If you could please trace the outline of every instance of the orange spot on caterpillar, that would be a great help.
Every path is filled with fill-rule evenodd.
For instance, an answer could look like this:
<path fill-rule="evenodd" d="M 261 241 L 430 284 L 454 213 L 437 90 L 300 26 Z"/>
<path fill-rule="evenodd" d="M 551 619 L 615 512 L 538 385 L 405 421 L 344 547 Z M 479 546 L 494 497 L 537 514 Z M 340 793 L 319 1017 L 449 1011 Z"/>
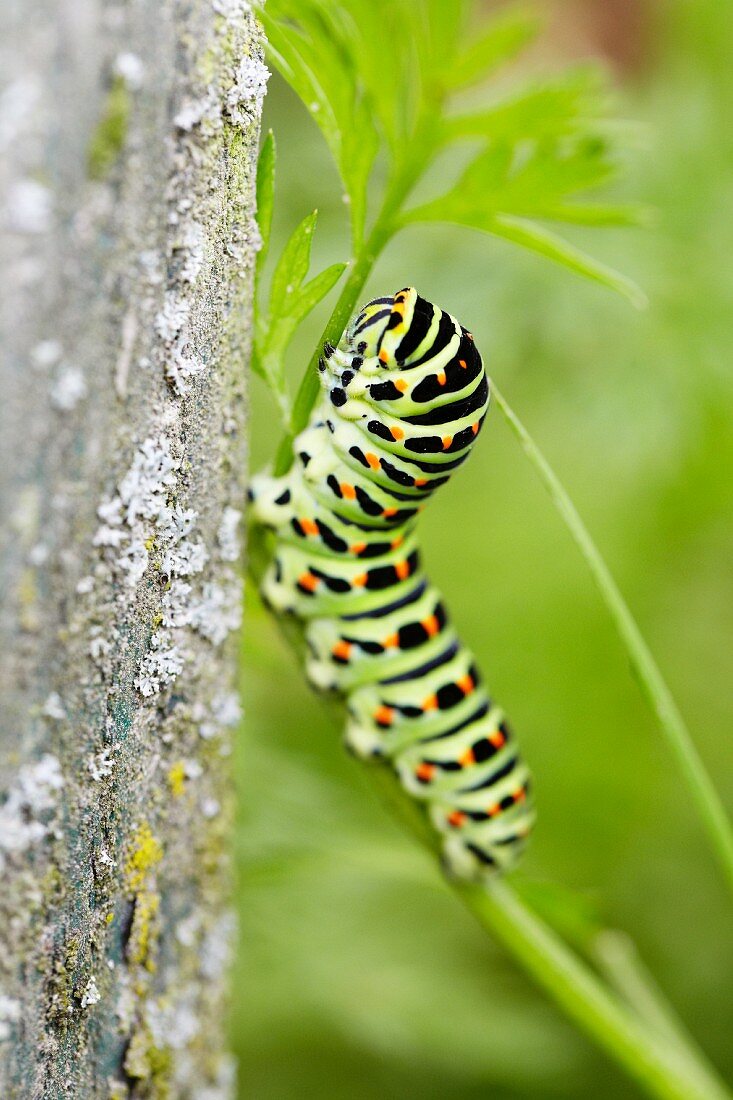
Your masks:
<path fill-rule="evenodd" d="M 366 585 L 368 577 L 367 573 L 365 572 L 353 578 L 352 583 L 352 587 L 363 587 Z"/>
<path fill-rule="evenodd" d="M 383 643 L 382 643 L 385 649 L 390 648 L 399 648 L 399 635 L 395 632 L 384 639 Z"/>
<path fill-rule="evenodd" d="M 439 624 L 436 615 L 432 615 L 421 622 L 429 637 L 436 635 L 439 631 Z"/>
<path fill-rule="evenodd" d="M 390 544 L 392 549 L 396 549 L 404 542 L 404 537 L 400 535 L 394 538 Z"/>
<path fill-rule="evenodd" d="M 298 582 L 301 586 L 311 592 L 315 590 L 317 586 L 318 580 L 312 573 L 308 572 L 300 575 Z"/>
<path fill-rule="evenodd" d="M 408 387 L 408 383 L 403 379 L 397 379 L 394 383 L 395 387 L 402 393 L 406 391 Z"/>
<path fill-rule="evenodd" d="M 385 705 L 380 705 L 374 713 L 373 718 L 378 725 L 385 726 L 391 726 L 394 716 L 394 709 Z"/>
<path fill-rule="evenodd" d="M 384 349 L 379 352 L 378 357 L 379 361 L 383 363 L 383 364 L 387 362 L 389 357 L 387 351 Z"/>
<path fill-rule="evenodd" d="M 475 757 L 472 748 L 467 748 L 458 758 L 458 763 L 463 767 L 467 767 L 475 763 Z"/>
<path fill-rule="evenodd" d="M 424 487 L 428 483 L 427 479 L 423 478 L 416 478 L 414 481 L 414 487 Z"/>
<path fill-rule="evenodd" d="M 410 567 L 407 561 L 403 561 L 395 564 L 395 573 L 400 580 L 406 579 L 410 574 Z"/>
<path fill-rule="evenodd" d="M 433 710 L 438 709 L 438 701 L 436 695 L 432 695 L 425 700 L 422 705 L 422 710 L 426 712 Z"/>
<path fill-rule="evenodd" d="M 348 500 L 354 500 L 356 497 L 356 492 L 355 487 L 347 483 L 341 483 L 340 487 L 343 497 Z"/>
<path fill-rule="evenodd" d="M 301 519 L 300 524 L 303 531 L 306 535 L 315 535 L 319 534 L 317 525 L 314 521 L 307 519 Z"/>
<path fill-rule="evenodd" d="M 337 658 L 344 660 L 348 660 L 350 656 L 353 647 L 352 644 L 340 639 L 332 648 L 332 655 Z"/>
<path fill-rule="evenodd" d="M 434 776 L 436 769 L 436 765 L 422 761 L 415 770 L 415 775 L 418 780 L 422 782 L 430 782 Z"/>
<path fill-rule="evenodd" d="M 466 823 L 467 817 L 465 814 L 460 811 L 452 811 L 447 817 L 448 823 L 454 828 L 461 828 Z"/>
<path fill-rule="evenodd" d="M 371 452 L 365 453 L 365 457 L 370 467 L 375 470 L 379 468 L 380 464 L 380 460 L 378 456 Z"/>
<path fill-rule="evenodd" d="M 446 383 L 446 375 L 445 371 L 441 371 L 436 374 L 436 378 L 440 386 L 444 386 Z"/>
<path fill-rule="evenodd" d="M 496 730 L 488 736 L 488 739 L 495 748 L 500 748 L 505 744 L 506 738 L 504 734 L 501 730 Z"/>
<path fill-rule="evenodd" d="M 491 818 L 496 816 L 501 813 L 501 808 L 499 804 L 494 804 L 487 809 L 487 815 Z"/>
<path fill-rule="evenodd" d="M 468 695 L 474 688 L 474 682 L 472 677 L 468 674 L 466 674 L 458 679 L 456 683 L 464 695 Z"/>
<path fill-rule="evenodd" d="M 453 440 L 453 436 L 447 436 L 442 438 L 442 445 L 444 450 L 447 450 L 451 445 Z"/>
<path fill-rule="evenodd" d="M 464 369 L 466 369 L 467 365 L 466 361 L 461 359 L 460 361 L 459 359 L 459 366 Z"/>
<path fill-rule="evenodd" d="M 361 554 L 365 550 L 367 546 L 367 542 L 358 542 L 353 544 L 350 548 L 350 552 L 357 556 Z"/>
<path fill-rule="evenodd" d="M 383 510 L 381 515 L 386 518 L 390 518 L 397 514 L 397 508 L 390 507 Z"/>
<path fill-rule="evenodd" d="M 404 436 L 404 431 L 400 427 L 396 426 L 391 426 L 389 430 L 390 430 L 393 440 L 397 441 L 401 440 Z"/>
<path fill-rule="evenodd" d="M 524 801 L 526 797 L 526 790 L 522 787 L 517 790 L 512 796 L 515 803 L 519 803 Z"/>
<path fill-rule="evenodd" d="M 479 423 L 477 422 L 470 427 L 474 436 L 478 433 L 479 427 Z"/>

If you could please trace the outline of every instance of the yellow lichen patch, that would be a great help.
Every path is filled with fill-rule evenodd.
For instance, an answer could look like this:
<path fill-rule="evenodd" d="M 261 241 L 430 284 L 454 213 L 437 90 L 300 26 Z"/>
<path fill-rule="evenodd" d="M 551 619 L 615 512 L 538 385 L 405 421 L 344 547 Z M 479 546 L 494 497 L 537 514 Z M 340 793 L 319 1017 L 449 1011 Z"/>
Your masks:
<path fill-rule="evenodd" d="M 131 931 L 127 950 L 129 962 L 143 967 L 152 973 L 155 969 L 155 962 L 152 957 L 151 950 L 156 938 L 156 919 L 160 904 L 160 899 L 157 893 L 143 889 L 136 897 Z"/>
<path fill-rule="evenodd" d="M 124 866 L 125 882 L 129 892 L 134 893 L 141 889 L 149 872 L 159 863 L 163 855 L 163 849 L 159 842 L 154 836 L 148 824 L 144 822 L 139 827 L 132 839 L 131 847 Z"/>
<path fill-rule="evenodd" d="M 124 1067 L 126 1073 L 132 1080 L 148 1082 L 148 1088 L 143 1095 L 162 1100 L 170 1095 L 169 1081 L 172 1069 L 172 1058 L 169 1049 L 156 1047 L 148 1027 L 142 1027 L 132 1035 L 125 1058 Z"/>
<path fill-rule="evenodd" d="M 178 797 L 184 793 L 186 773 L 184 763 L 179 761 L 170 768 L 167 777 L 167 781 L 173 797 Z"/>

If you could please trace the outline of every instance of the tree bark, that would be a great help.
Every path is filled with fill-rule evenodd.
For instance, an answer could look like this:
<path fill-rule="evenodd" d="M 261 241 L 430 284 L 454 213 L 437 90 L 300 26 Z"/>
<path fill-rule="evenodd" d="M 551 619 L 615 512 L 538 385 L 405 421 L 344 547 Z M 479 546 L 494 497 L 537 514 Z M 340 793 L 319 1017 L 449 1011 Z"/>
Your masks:
<path fill-rule="evenodd" d="M 228 944 L 231 937 L 229 734 L 238 717 L 234 680 L 240 601 L 238 530 L 245 468 L 243 370 L 249 348 L 253 261 L 258 242 L 252 191 L 265 74 L 257 27 L 245 0 L 29 0 L 4 6 L 0 21 L 0 150 L 2 301 L 0 468 L 0 653 L 0 847 L 2 950 L 0 957 L 0 1093 L 1 1097 L 192 1097 L 213 1100 L 231 1095 L 233 1076 L 223 1028 Z"/>

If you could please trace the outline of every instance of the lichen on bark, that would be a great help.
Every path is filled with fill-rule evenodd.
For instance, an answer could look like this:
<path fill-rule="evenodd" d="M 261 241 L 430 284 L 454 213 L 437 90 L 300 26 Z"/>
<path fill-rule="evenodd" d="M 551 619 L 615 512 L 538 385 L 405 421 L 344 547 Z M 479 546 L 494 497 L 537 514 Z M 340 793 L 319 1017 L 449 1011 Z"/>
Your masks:
<path fill-rule="evenodd" d="M 238 714 L 233 672 L 239 611 L 238 532 L 245 466 L 243 369 L 249 350 L 253 263 L 257 242 L 252 187 L 265 75 L 257 26 L 245 0 L 144 0 L 138 4 L 36 0 L 32 16 L 3 15 L 9 82 L 0 96 L 3 207 L 2 262 L 9 291 L 1 305 L 3 421 L 0 442 L 0 507 L 10 521 L 0 539 L 1 614 L 0 831 L 2 954 L 0 961 L 0 1095 L 7 1097 L 228 1097 L 233 1078 L 222 1029 L 229 939 L 230 733 Z M 52 9 L 59 34 L 47 33 Z"/>

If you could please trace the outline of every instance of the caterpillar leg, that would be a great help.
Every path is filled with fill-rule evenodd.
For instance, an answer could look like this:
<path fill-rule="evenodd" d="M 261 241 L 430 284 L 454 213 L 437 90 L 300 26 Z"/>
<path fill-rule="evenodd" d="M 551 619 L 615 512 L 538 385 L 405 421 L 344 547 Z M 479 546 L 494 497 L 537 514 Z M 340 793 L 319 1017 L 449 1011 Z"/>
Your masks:
<path fill-rule="evenodd" d="M 266 527 L 277 528 L 288 523 L 293 516 L 292 499 L 292 493 L 289 475 L 277 478 L 264 474 L 259 474 L 252 479 L 249 490 L 249 501 L 255 519 Z"/>
<path fill-rule="evenodd" d="M 268 606 L 273 610 L 279 613 L 288 613 L 296 610 L 297 602 L 292 586 L 284 582 L 281 563 L 277 555 L 266 572 L 260 588 L 261 595 Z"/>

